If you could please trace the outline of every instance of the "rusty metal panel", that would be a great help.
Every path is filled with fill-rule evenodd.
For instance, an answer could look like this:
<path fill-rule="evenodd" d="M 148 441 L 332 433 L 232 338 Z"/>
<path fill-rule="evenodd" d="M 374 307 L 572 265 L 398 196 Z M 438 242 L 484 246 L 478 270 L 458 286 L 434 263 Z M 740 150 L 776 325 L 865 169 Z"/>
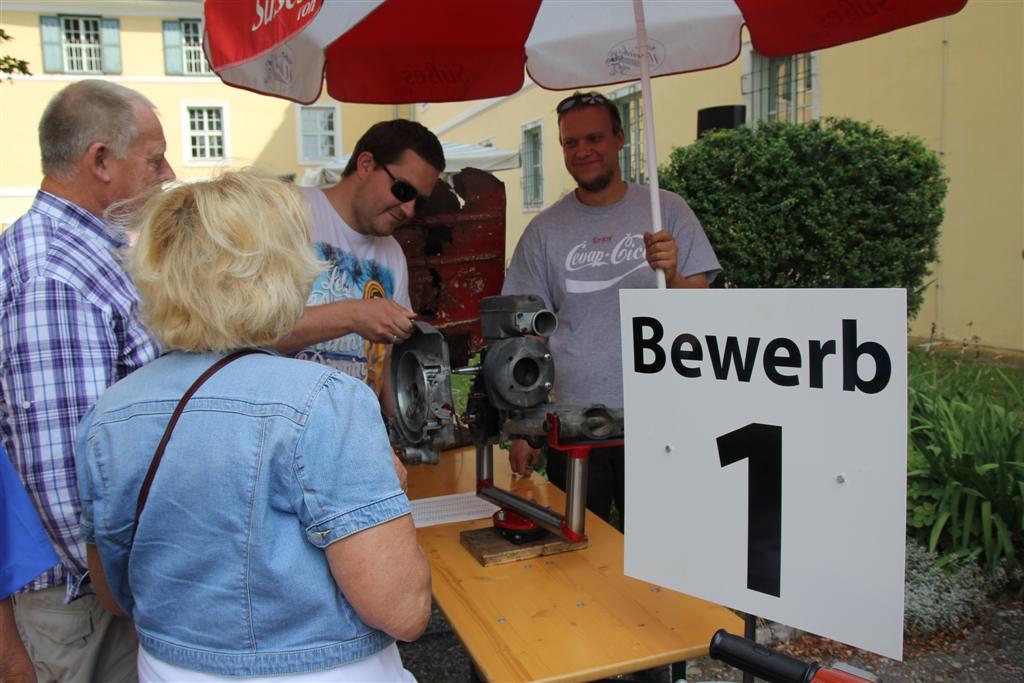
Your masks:
<path fill-rule="evenodd" d="M 505 186 L 489 173 L 475 169 L 465 169 L 454 176 L 455 193 L 445 184 L 439 182 L 423 215 L 396 231 L 395 236 L 401 245 L 408 261 L 410 298 L 413 307 L 422 319 L 442 331 L 448 342 L 453 366 L 465 365 L 471 355 L 484 346 L 479 317 L 479 304 L 483 297 L 500 294 L 504 276 L 505 250 Z"/>

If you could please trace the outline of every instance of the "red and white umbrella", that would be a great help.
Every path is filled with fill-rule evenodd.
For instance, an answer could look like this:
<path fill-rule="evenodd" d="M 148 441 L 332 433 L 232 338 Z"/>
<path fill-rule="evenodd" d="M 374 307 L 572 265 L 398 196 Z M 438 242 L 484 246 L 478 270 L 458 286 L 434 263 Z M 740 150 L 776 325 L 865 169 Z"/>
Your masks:
<path fill-rule="evenodd" d="M 355 103 L 400 103 L 461 101 L 508 95 L 522 88 L 524 67 L 532 80 L 546 89 L 563 90 L 639 80 L 640 55 L 634 0 L 297 0 L 205 0 L 206 54 L 214 70 L 227 84 L 303 103 L 316 101 L 326 77 L 328 93 L 336 100 Z M 851 42 L 959 11 L 965 0 L 643 0 L 652 76 L 658 76 L 712 68 L 732 62 L 741 52 L 741 27 L 746 23 L 754 48 L 764 56 L 789 55 Z"/>
<path fill-rule="evenodd" d="M 966 0 L 319 0 L 205 0 L 205 52 L 214 71 L 229 85 L 302 103 L 317 101 L 325 80 L 330 97 L 349 103 L 397 103 L 461 101 L 510 95 L 522 88 L 525 70 L 536 84 L 555 91 L 641 80 L 647 121 L 645 136 L 655 229 L 661 229 L 649 77 L 709 69 L 730 63 L 740 55 L 742 26 L 746 25 L 754 48 L 764 56 L 786 56 L 851 42 L 954 13 L 966 5 Z"/>

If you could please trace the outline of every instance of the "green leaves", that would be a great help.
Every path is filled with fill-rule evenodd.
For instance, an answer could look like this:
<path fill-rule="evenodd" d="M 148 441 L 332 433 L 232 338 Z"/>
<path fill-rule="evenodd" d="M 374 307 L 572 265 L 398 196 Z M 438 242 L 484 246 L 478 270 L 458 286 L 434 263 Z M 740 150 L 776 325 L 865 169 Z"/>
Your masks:
<path fill-rule="evenodd" d="M 929 263 L 935 260 L 947 183 L 937 156 L 915 137 L 893 136 L 879 128 L 849 119 L 829 119 L 800 125 L 776 123 L 709 132 L 689 147 L 675 149 L 660 173 L 664 187 L 683 195 L 701 220 L 724 268 L 720 281 L 725 287 L 905 287 L 908 291 L 908 309 L 913 314 L 920 306 Z"/>
<path fill-rule="evenodd" d="M 0 73 L 9 76 L 13 74 L 32 75 L 28 68 L 28 64 L 25 60 L 17 59 L 8 55 L 0 55 Z M 0 43 L 14 39 L 0 28 Z"/>
<path fill-rule="evenodd" d="M 914 352 L 909 362 L 908 403 L 910 424 L 908 431 L 908 534 L 922 542 L 930 551 L 949 556 L 981 558 L 990 572 L 1005 564 L 1016 568 L 1021 562 L 1017 549 L 1024 545 L 1024 409 L 1019 388 L 1024 372 L 1012 379 L 1000 368 L 984 362 L 967 363 L 959 360 L 952 363 Z"/>

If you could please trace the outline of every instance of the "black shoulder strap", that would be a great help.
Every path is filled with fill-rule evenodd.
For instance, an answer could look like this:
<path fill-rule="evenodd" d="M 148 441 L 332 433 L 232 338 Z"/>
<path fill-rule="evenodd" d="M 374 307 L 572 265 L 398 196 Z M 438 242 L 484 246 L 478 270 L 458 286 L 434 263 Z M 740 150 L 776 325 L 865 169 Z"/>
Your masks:
<path fill-rule="evenodd" d="M 134 539 L 140 517 L 146 503 L 150 488 L 174 428 L 188 401 L 207 380 L 226 365 L 244 356 L 256 353 L 268 353 L 258 349 L 244 349 L 224 357 L 215 363 L 196 379 L 184 394 L 173 412 L 169 422 L 156 450 L 138 496 L 135 519 L 132 531 L 132 535 L 129 547 L 134 544 Z"/>

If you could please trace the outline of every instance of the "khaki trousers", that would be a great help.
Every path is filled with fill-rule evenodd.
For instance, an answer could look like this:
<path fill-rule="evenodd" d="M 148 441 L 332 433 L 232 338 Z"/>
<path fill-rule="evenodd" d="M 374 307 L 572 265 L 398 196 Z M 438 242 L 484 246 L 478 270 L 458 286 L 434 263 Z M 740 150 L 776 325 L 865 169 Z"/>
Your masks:
<path fill-rule="evenodd" d="M 138 679 L 136 663 L 138 644 L 133 622 L 126 618 L 116 616 L 102 608 L 95 596 L 87 595 L 67 605 L 63 603 L 66 588 L 62 585 L 33 592 L 13 594 L 15 616 L 19 632 L 34 666 L 39 683 L 136 683 Z"/>

